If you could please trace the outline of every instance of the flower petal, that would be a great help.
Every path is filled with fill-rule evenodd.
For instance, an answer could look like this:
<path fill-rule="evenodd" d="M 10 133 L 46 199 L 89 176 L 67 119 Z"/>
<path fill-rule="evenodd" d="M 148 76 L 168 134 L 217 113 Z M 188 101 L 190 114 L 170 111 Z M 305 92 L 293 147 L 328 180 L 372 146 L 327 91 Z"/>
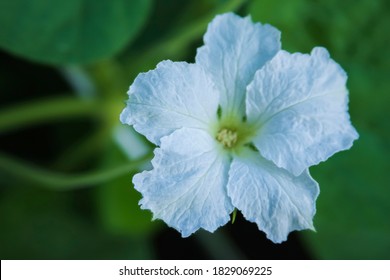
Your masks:
<path fill-rule="evenodd" d="M 250 17 L 242 18 L 232 13 L 228 13 L 222 15 L 216 16 L 210 24 L 204 37 L 205 45 L 197 50 L 196 62 L 206 69 L 213 76 L 213 81 L 216 85 L 221 95 L 220 99 L 220 104 L 222 108 L 222 114 L 239 114 L 243 116 L 245 113 L 245 97 L 246 87 L 253 78 L 254 73 L 259 69 L 277 53 L 280 49 L 280 32 L 275 28 L 269 25 L 262 25 L 251 21 Z"/>
<path fill-rule="evenodd" d="M 274 242 L 279 243 L 286 240 L 289 232 L 296 230 L 309 229 L 314 229 L 312 222 L 313 217 L 315 213 L 315 201 L 319 193 L 319 188 L 317 183 L 312 179 L 307 171 L 303 172 L 300 176 L 296 177 L 285 170 L 277 167 L 271 162 L 261 157 L 258 153 L 251 151 L 244 151 L 243 155 L 234 158 L 229 173 L 228 194 L 231 199 L 234 206 L 239 209 L 247 220 L 254 222 L 258 225 L 259 229 L 265 232 L 268 238 Z"/>
<path fill-rule="evenodd" d="M 230 162 L 228 156 L 223 154 L 216 146 L 217 144 L 211 136 L 202 130 L 196 129 L 182 128 L 161 139 L 161 148 L 155 149 L 155 157 L 152 162 L 154 169 L 150 171 L 145 171 L 134 176 L 133 182 L 136 189 L 142 193 L 143 198 L 140 202 L 142 208 L 151 210 L 155 219 L 162 219 L 170 226 L 180 231 L 183 237 L 187 237 L 200 228 L 213 232 L 229 220 L 229 215 L 232 211 L 233 207 L 227 195 L 226 187 Z"/>
<path fill-rule="evenodd" d="M 247 102 L 247 111 L 248 121 L 259 125 L 259 131 L 254 140 L 255 145 L 264 157 L 274 162 L 277 166 L 287 169 L 295 175 L 298 175 L 311 166 L 327 159 L 336 152 L 350 148 L 354 140 L 358 138 L 358 134 L 350 123 L 348 112 L 348 92 L 346 88 L 346 75 L 339 65 L 329 58 L 328 52 L 323 48 L 314 48 L 311 55 L 291 54 L 281 50 L 272 60 L 256 73 L 254 80 L 248 87 Z"/>
<path fill-rule="evenodd" d="M 157 69 L 138 75 L 128 92 L 129 98 L 127 106 L 123 111 L 120 117 L 122 123 L 133 125 L 135 130 L 144 135 L 153 143 L 159 145 L 161 137 L 169 135 L 175 130 L 182 127 L 190 127 L 208 129 L 209 123 L 215 121 L 217 117 L 218 102 L 219 96 L 212 83 L 200 66 L 183 62 L 163 61 L 157 65 Z"/>

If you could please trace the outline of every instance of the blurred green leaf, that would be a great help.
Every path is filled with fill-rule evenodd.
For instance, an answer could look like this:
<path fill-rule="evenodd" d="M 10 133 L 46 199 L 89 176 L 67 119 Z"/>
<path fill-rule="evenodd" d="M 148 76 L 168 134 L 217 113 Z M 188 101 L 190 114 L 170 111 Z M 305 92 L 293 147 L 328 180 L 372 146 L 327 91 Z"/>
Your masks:
<path fill-rule="evenodd" d="M 87 63 L 111 56 L 123 48 L 137 33 L 145 21 L 151 5 L 151 0 L 101 0 L 97 1 L 89 0 L 75 0 L 61 1 L 39 0 L 32 1 L 26 0 L 5 0 L 0 2 L 0 46 L 10 52 L 35 61 L 52 64 Z"/>
<path fill-rule="evenodd" d="M 351 150 L 336 155 L 326 162 L 315 167 L 311 168 L 312 175 L 320 183 L 321 191 L 317 205 L 317 212 L 314 223 L 316 227 L 317 233 L 306 233 L 307 241 L 317 257 L 323 259 L 390 259 L 390 225 L 389 221 L 390 205 L 390 190 L 388 182 L 390 182 L 390 164 L 386 150 L 377 136 L 367 131 L 360 129 L 360 137 Z"/>

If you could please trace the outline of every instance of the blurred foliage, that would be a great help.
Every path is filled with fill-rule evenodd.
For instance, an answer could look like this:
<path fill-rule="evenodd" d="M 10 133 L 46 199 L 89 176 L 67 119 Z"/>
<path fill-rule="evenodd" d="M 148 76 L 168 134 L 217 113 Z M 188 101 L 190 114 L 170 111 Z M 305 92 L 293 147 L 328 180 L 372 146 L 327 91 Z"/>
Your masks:
<path fill-rule="evenodd" d="M 313 177 L 320 183 L 321 190 L 315 220 L 317 232 L 304 232 L 299 235 L 313 258 L 336 259 L 390 259 L 390 185 L 390 117 L 389 109 L 390 99 L 390 56 L 389 47 L 390 6 L 387 0 L 293 0 L 202 0 L 182 1 L 178 0 L 52 1 L 5 0 L 0 2 L 0 48 L 16 57 L 0 56 L 0 137 L 0 258 L 27 259 L 123 259 L 152 258 L 158 256 L 153 241 L 165 225 L 151 221 L 151 213 L 139 209 L 138 202 L 140 195 L 132 188 L 131 175 L 145 168 L 152 155 L 152 147 L 144 139 L 126 138 L 117 133 L 119 114 L 123 108 L 127 88 L 138 73 L 152 69 L 162 59 L 192 61 L 208 22 L 217 14 L 229 11 L 252 15 L 253 20 L 274 25 L 282 31 L 282 48 L 291 51 L 308 52 L 317 45 L 325 46 L 333 57 L 349 74 L 351 120 L 361 135 L 351 150 L 336 155 L 326 162 L 312 168 Z M 215 241 L 207 235 L 200 235 L 199 241 L 212 256 L 219 256 L 218 246 L 234 252 L 238 256 L 243 256 L 229 238 L 215 235 Z M 280 248 L 285 245 L 268 244 L 267 249 Z M 27 68 L 22 72 L 16 64 Z"/>
<path fill-rule="evenodd" d="M 123 176 L 117 178 L 106 183 L 99 188 L 97 194 L 100 207 L 100 212 L 102 220 L 107 229 L 116 232 L 124 234 L 140 234 L 145 235 L 153 231 L 153 229 L 159 224 L 157 223 L 151 222 L 152 216 L 150 211 L 142 211 L 138 205 L 138 201 L 141 199 L 141 195 L 134 189 L 131 180 L 132 176 L 136 173 L 127 173 Z M 105 164 L 109 166 L 119 161 L 127 161 L 124 153 L 115 146 L 113 144 L 106 152 Z"/>
<path fill-rule="evenodd" d="M 85 0 L 69 0 L 65 1 L 37 0 L 33 1 L 23 0 L 5 0 L 0 2 L 0 25 L 2 29 L 0 36 L 0 46 L 13 53 L 40 62 L 55 64 L 61 64 L 82 63 L 95 61 L 104 57 L 109 57 L 124 47 L 137 33 L 147 18 L 151 2 L 150 0 L 101 0 L 97 1 Z"/>
<path fill-rule="evenodd" d="M 59 193 L 33 189 L 27 185 L 21 185 L 11 190 L 10 188 L 3 192 L 0 201 L 0 209 L 1 229 L 0 234 L 1 258 L 14 259 L 125 259 L 141 258 L 145 259 L 153 257 L 150 246 L 145 238 L 140 237 L 136 239 L 123 236 L 115 236 L 103 231 L 99 231 L 92 217 L 88 216 L 80 216 L 80 207 L 86 207 L 81 204 L 83 200 L 88 201 L 84 195 L 88 195 L 80 191 L 73 193 Z"/>

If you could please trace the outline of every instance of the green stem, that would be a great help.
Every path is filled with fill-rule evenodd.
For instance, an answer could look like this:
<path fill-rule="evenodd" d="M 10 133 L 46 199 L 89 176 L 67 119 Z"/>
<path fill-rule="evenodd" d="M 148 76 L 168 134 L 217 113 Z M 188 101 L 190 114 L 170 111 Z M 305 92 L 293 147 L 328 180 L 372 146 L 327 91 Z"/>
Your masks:
<path fill-rule="evenodd" d="M 215 10 L 205 16 L 182 28 L 178 32 L 174 32 L 175 35 L 173 36 L 162 45 L 165 45 L 167 50 L 170 50 L 170 53 L 173 54 L 177 52 L 181 49 L 186 48 L 188 44 L 192 42 L 196 39 L 200 37 L 205 31 L 209 22 L 216 16 L 214 15 L 232 11 L 237 9 L 244 4 L 248 0 L 231 0 L 222 5 Z M 155 46 L 155 51 L 161 50 L 161 46 Z"/>
<path fill-rule="evenodd" d="M 3 154 L 0 154 L 0 170 L 19 178 L 32 181 L 41 185 L 42 186 L 52 190 L 58 190 L 60 191 L 78 189 L 88 187 L 108 181 L 118 177 L 138 170 L 141 165 L 150 161 L 153 155 L 149 154 L 139 159 L 126 164 L 114 167 L 110 169 L 95 171 L 89 173 L 76 175 L 72 174 L 65 174 L 51 171 L 40 168 L 27 163 L 24 163 Z"/>
<path fill-rule="evenodd" d="M 66 149 L 59 155 L 57 159 L 53 164 L 56 168 L 64 170 L 68 170 L 76 167 L 85 161 L 92 156 L 96 154 L 98 150 L 104 146 L 105 141 L 111 137 L 109 129 L 99 128 L 98 130 L 93 132 L 85 138 L 80 140 L 79 142 Z"/>
<path fill-rule="evenodd" d="M 67 81 L 72 87 L 75 92 L 79 97 L 86 98 L 91 98 L 95 96 L 97 91 L 94 81 L 91 78 L 86 70 L 82 67 L 73 65 L 74 66 L 67 66 L 58 68 L 58 70 Z"/>
<path fill-rule="evenodd" d="M 183 52 L 190 44 L 200 37 L 205 31 L 209 22 L 216 16 L 214 15 L 236 10 L 244 4 L 248 0 L 231 0 L 222 5 L 217 9 L 199 19 L 194 21 L 178 30 L 174 30 L 171 36 L 155 44 L 151 47 L 141 52 L 138 51 L 129 57 L 127 65 L 132 66 L 128 70 L 134 77 L 141 71 L 145 71 L 155 66 L 161 59 L 172 59 L 174 60 L 182 58 Z"/>
<path fill-rule="evenodd" d="M 100 61 L 96 63 L 89 67 L 86 67 L 86 73 L 94 83 L 95 86 L 98 90 L 102 97 L 113 100 L 120 100 L 121 105 L 125 105 L 122 102 L 129 85 L 129 80 L 128 73 L 124 70 L 124 66 L 118 62 L 116 58 L 112 58 L 112 59 Z"/>
<path fill-rule="evenodd" d="M 20 105 L 5 109 L 0 112 L 0 133 L 8 132 L 8 131 L 21 128 L 25 126 L 46 122 L 56 121 L 57 119 L 71 118 L 88 115 L 95 116 L 100 112 L 98 102 L 89 100 L 84 100 L 74 97 L 58 97 Z"/>

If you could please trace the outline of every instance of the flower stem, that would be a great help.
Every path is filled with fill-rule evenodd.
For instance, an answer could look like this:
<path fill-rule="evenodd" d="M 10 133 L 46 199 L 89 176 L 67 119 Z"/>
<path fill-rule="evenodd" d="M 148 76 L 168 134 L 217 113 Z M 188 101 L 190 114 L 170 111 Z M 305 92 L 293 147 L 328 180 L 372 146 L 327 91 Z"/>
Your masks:
<path fill-rule="evenodd" d="M 0 112 L 0 133 L 2 133 L 21 128 L 22 127 L 43 122 L 49 122 L 59 120 L 57 119 L 71 118 L 88 115 L 96 115 L 100 112 L 98 102 L 89 100 L 82 100 L 79 98 L 61 96 L 63 97 L 58 97 L 15 106 L 10 108 L 4 109 Z"/>
<path fill-rule="evenodd" d="M 108 169 L 104 170 L 95 171 L 83 174 L 67 174 L 51 171 L 22 162 L 0 153 L 0 170 L 19 178 L 20 178 L 34 182 L 48 189 L 61 191 L 79 189 L 88 187 L 108 181 L 123 175 L 128 174 L 139 169 L 139 167 L 151 160 L 152 156 L 151 153 L 137 160 Z"/>
<path fill-rule="evenodd" d="M 145 71 L 154 67 L 157 63 L 163 59 L 181 60 L 185 54 L 184 50 L 188 48 L 189 45 L 202 36 L 206 29 L 208 24 L 215 15 L 236 10 L 242 6 L 248 0 L 232 0 L 223 2 L 217 9 L 190 23 L 173 31 L 170 36 L 168 36 L 155 44 L 151 47 L 141 52 L 138 51 L 129 56 L 126 60 L 127 61 L 126 65 L 132 66 L 126 71 L 135 77 L 140 71 Z"/>
<path fill-rule="evenodd" d="M 52 165 L 59 169 L 64 170 L 70 170 L 78 166 L 98 153 L 102 149 L 104 145 L 110 138 L 110 130 L 106 129 L 104 127 L 92 132 L 87 136 L 83 139 L 79 140 L 79 142 L 66 149 L 65 148 Z"/>

